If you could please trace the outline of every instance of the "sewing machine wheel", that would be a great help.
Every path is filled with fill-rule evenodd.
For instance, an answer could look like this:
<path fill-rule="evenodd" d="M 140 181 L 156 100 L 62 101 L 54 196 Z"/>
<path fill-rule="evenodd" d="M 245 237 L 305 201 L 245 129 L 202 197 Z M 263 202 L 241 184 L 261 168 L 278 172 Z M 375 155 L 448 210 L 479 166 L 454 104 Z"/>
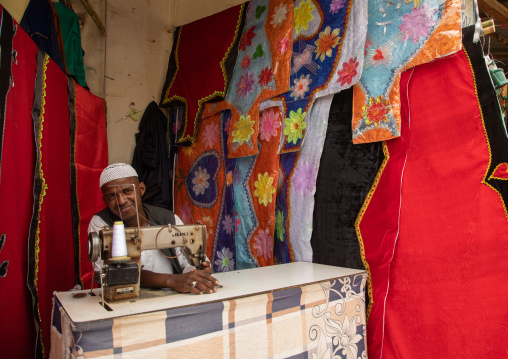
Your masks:
<path fill-rule="evenodd" d="M 100 252 L 100 239 L 99 235 L 95 232 L 90 232 L 88 238 L 88 257 L 90 262 L 95 262 L 98 260 Z"/>

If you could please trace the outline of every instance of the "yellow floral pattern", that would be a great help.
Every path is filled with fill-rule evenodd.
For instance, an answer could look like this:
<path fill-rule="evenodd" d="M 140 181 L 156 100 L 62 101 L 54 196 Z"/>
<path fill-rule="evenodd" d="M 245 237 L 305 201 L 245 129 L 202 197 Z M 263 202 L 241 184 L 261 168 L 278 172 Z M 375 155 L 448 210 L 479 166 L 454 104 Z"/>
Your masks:
<path fill-rule="evenodd" d="M 235 123 L 235 129 L 232 133 L 233 137 L 233 142 L 238 142 L 240 145 L 245 142 L 248 142 L 254 133 L 254 129 L 253 127 L 255 123 L 250 117 L 250 115 L 245 116 L 241 115 L 239 121 Z"/>
<path fill-rule="evenodd" d="M 258 180 L 254 184 L 256 188 L 254 194 L 258 199 L 260 205 L 263 204 L 266 208 L 268 205 L 268 203 L 272 203 L 272 196 L 276 190 L 273 185 L 273 177 L 270 177 L 266 171 L 263 175 L 260 172 L 258 175 Z"/>
<path fill-rule="evenodd" d="M 292 142 L 296 145 L 297 141 L 303 137 L 303 131 L 306 127 L 306 123 L 304 121 L 306 115 L 306 111 L 302 113 L 302 108 L 300 108 L 296 111 L 290 111 L 290 117 L 284 119 L 285 126 L 284 131 L 284 135 L 288 136 L 287 142 L 290 143 Z"/>
<path fill-rule="evenodd" d="M 339 36 L 340 30 L 339 28 L 335 29 L 330 33 L 331 29 L 330 26 L 327 26 L 326 29 L 319 34 L 319 39 L 315 41 L 316 47 L 316 59 L 319 58 L 324 62 L 325 56 L 332 57 L 332 49 L 338 45 L 340 38 Z"/>
<path fill-rule="evenodd" d="M 315 7 L 310 0 L 303 0 L 298 7 L 294 7 L 294 29 L 298 35 L 302 30 L 308 30 L 308 23 L 314 19 L 312 12 L 315 8 Z"/>

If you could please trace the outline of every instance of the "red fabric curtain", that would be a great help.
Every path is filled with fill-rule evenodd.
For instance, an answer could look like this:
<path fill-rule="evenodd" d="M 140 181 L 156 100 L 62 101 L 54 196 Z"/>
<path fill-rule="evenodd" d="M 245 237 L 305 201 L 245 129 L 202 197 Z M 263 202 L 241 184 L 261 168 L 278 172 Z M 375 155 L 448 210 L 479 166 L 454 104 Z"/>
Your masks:
<path fill-rule="evenodd" d="M 6 276 L 0 278 L 0 353 L 3 358 L 29 358 L 34 356 L 36 331 L 32 314 L 30 293 L 27 287 L 28 249 L 29 226 L 33 207 L 33 186 L 35 153 L 32 117 L 31 113 L 34 96 L 34 86 L 37 67 L 37 47 L 27 34 L 18 26 L 12 41 L 12 48 L 2 48 L 2 53 L 13 54 L 11 64 L 11 81 L 5 107 L 0 187 L 0 234 L 5 236 L 5 241 L 0 253 L 0 262 L 8 261 Z M 1 72 L 10 71 L 6 68 L 1 68 Z M 4 31 L 1 36 L 6 36 Z"/>

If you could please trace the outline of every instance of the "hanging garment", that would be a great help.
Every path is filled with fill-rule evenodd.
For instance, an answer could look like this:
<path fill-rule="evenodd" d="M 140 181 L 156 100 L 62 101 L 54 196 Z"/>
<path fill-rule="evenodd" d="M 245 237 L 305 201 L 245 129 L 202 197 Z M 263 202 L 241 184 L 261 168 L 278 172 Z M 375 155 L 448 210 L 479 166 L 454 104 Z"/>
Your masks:
<path fill-rule="evenodd" d="M 37 331 L 31 306 L 31 296 L 26 284 L 28 263 L 28 242 L 30 223 L 33 207 L 33 188 L 35 153 L 34 131 L 31 112 L 34 96 L 35 79 L 37 68 L 37 47 L 30 38 L 11 18 L 6 11 L 2 9 L 0 40 L 0 89 L 4 89 L 4 75 L 9 80 L 8 89 L 4 105 L 2 112 L 2 150 L 0 178 L 0 284 L 1 311 L 0 342 L 2 356 L 7 358 L 26 357 L 33 357 L 36 350 L 36 335 Z M 7 56 L 7 66 L 5 62 Z"/>
<path fill-rule="evenodd" d="M 413 0 L 394 2 L 379 0 L 368 0 L 369 18 L 367 40 L 365 44 L 365 59 L 362 76 L 355 87 L 353 111 L 353 143 L 362 143 L 386 140 L 400 136 L 400 93 L 399 89 L 400 73 L 412 67 L 455 52 L 461 49 L 461 0 Z"/>
<path fill-rule="evenodd" d="M 353 89 L 351 88 L 335 94 L 330 110 L 322 157 L 316 183 L 316 187 L 311 244 L 313 253 L 313 262 L 317 263 L 349 268 L 364 269 L 362 258 L 354 224 L 357 216 L 371 186 L 384 157 L 381 142 L 355 145 L 350 141 Z"/>
<path fill-rule="evenodd" d="M 401 78 L 402 130 L 400 138 L 386 142 L 387 160 L 363 208 L 358 228 L 372 280 L 372 301 L 367 330 L 369 357 L 410 357 L 419 352 L 431 357 L 456 356 L 463 358 L 484 357 L 486 349 L 493 358 L 507 356 L 505 321 L 507 310 L 502 301 L 508 294 L 508 287 L 501 285 L 508 270 L 507 212 L 508 186 L 506 171 L 508 164 L 508 143 L 494 89 L 486 67 L 480 42 L 472 44 L 474 27 L 464 29 L 463 50 L 445 58 L 421 65 L 403 73 Z M 471 337 L 482 337 L 481 342 L 471 342 Z M 495 288 L 496 295 L 489 295 L 489 288 Z"/>
<path fill-rule="evenodd" d="M 281 132 L 282 112 L 278 106 L 272 106 L 263 109 L 259 115 L 259 151 L 257 155 L 244 157 L 236 159 L 236 168 L 233 177 L 233 183 L 235 202 L 235 219 L 239 225 L 236 236 L 237 262 L 237 268 L 242 269 L 269 265 L 273 264 L 274 233 L 277 229 L 277 223 L 275 207 L 275 199 L 277 187 L 279 183 L 279 157 L 278 150 Z"/>
<path fill-rule="evenodd" d="M 240 37 L 245 19 L 244 14 L 245 5 L 239 5 L 205 18 L 177 28 L 175 34 L 165 82 L 161 96 L 160 107 L 167 107 L 180 106 L 184 107 L 184 121 L 179 129 L 178 144 L 183 145 L 190 145 L 194 140 L 204 103 L 223 100 L 230 83 L 233 69 L 237 56 Z"/>
<path fill-rule="evenodd" d="M 365 1 L 351 0 L 297 0 L 295 4 L 295 21 L 292 46 L 293 50 L 291 66 L 290 90 L 283 95 L 286 108 L 283 124 L 283 130 L 284 140 L 280 152 L 284 153 L 298 151 L 301 147 L 306 131 L 307 122 L 314 100 L 319 97 L 338 92 L 353 85 L 360 77 L 363 66 L 364 43 L 366 34 L 367 22 L 367 5 Z"/>
<path fill-rule="evenodd" d="M 139 124 L 139 131 L 136 135 L 136 145 L 133 156 L 132 165 L 138 174 L 139 182 L 144 182 L 146 186 L 146 190 L 143 196 L 143 202 L 149 204 L 169 209 L 172 207 L 172 194 L 170 176 L 170 165 L 168 155 L 168 147 L 166 136 L 168 125 L 168 121 L 166 117 L 153 100 L 146 108 Z"/>
<path fill-rule="evenodd" d="M 333 95 L 328 95 L 317 100 L 308 119 L 307 137 L 299 152 L 291 152 L 280 155 L 281 177 L 277 193 L 276 223 L 281 224 L 277 228 L 274 250 L 274 257 L 277 263 L 285 263 L 295 261 L 303 261 L 312 262 L 312 249 L 310 245 L 313 224 L 314 196 L 316 189 L 316 181 L 328 122 L 329 112 Z"/>
<path fill-rule="evenodd" d="M 47 53 L 53 61 L 55 61 L 60 68 L 65 74 L 66 68 L 63 56 L 59 46 L 58 34 L 55 27 L 53 11 L 50 1 L 44 0 L 33 0 L 29 2 L 22 19 L 20 23 L 21 27 L 27 32 L 40 49 Z"/>
<path fill-rule="evenodd" d="M 92 94 L 68 77 L 69 96 L 68 101 L 69 105 L 71 138 L 71 198 L 73 229 L 76 283 L 80 283 L 83 288 L 88 288 L 92 285 L 93 267 L 88 258 L 88 237 L 87 228 L 92 216 L 105 206 L 102 200 L 102 193 L 99 187 L 99 179 L 103 169 L 108 165 L 108 153 L 105 106 L 104 100 Z"/>
<path fill-rule="evenodd" d="M 31 219 L 28 252 L 28 284 L 33 300 L 33 312 L 36 320 L 39 324 L 38 332 L 42 350 L 46 357 L 50 344 L 50 336 L 52 297 L 54 291 L 63 291 L 72 289 L 76 283 L 74 254 L 75 252 L 72 225 L 70 173 L 70 140 L 68 92 L 68 78 L 51 59 L 39 49 L 37 57 L 37 72 L 34 101 L 32 112 L 36 149 L 33 197 L 33 214 Z"/>
<path fill-rule="evenodd" d="M 230 157 L 240 157 L 258 154 L 259 108 L 260 102 L 286 92 L 289 90 L 290 61 L 292 53 L 290 45 L 293 32 L 293 0 L 287 0 L 273 1 L 269 0 L 251 0 L 248 6 L 244 30 L 240 40 L 238 55 L 233 73 L 231 85 L 227 93 L 225 100 L 219 103 L 206 104 L 203 113 L 204 118 L 224 109 L 231 109 L 232 113 L 231 126 L 231 133 L 228 144 Z"/>
<path fill-rule="evenodd" d="M 76 13 L 60 2 L 55 2 L 54 6 L 58 14 L 58 18 L 61 29 L 64 48 L 65 60 L 69 75 L 73 76 L 80 85 L 85 88 L 87 87 L 85 76 L 85 72 L 83 60 L 83 50 L 81 44 L 81 33 L 78 15 Z"/>
<path fill-rule="evenodd" d="M 178 156 L 174 182 L 175 192 L 175 212 L 185 224 L 201 223 L 207 226 L 207 255 L 213 266 L 214 271 L 227 271 L 235 269 L 235 225 L 234 202 L 232 183 L 233 170 L 235 165 L 235 160 L 228 159 L 227 152 L 227 125 L 230 121 L 230 111 L 224 111 L 201 121 L 194 143 L 187 147 L 181 147 Z"/>

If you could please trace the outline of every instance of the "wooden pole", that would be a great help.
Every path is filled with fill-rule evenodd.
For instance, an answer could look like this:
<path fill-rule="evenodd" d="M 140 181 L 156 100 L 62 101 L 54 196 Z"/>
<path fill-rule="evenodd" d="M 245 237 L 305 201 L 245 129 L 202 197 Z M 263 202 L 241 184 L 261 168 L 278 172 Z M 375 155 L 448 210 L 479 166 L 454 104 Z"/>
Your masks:
<path fill-rule="evenodd" d="M 105 33 L 105 28 L 101 20 L 90 3 L 86 0 L 80 0 L 82 4 L 94 21 L 99 29 L 102 35 L 106 34 Z"/>

